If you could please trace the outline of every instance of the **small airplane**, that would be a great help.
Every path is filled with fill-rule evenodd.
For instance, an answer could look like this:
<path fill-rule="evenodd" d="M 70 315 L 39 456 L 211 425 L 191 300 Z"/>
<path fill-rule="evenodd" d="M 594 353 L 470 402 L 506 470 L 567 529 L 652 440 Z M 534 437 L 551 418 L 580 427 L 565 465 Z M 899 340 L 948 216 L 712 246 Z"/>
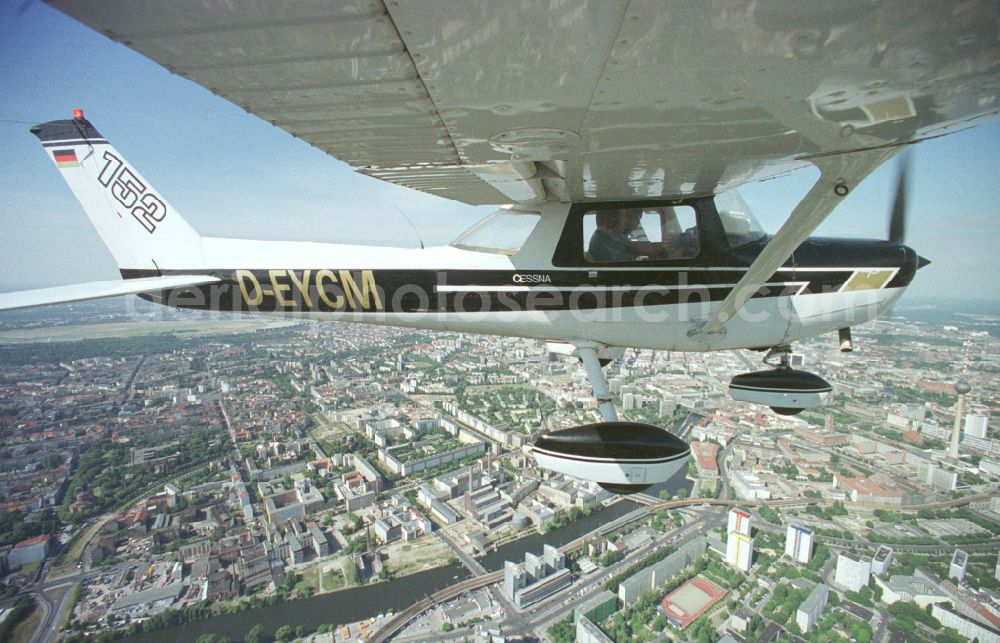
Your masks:
<path fill-rule="evenodd" d="M 809 238 L 811 231 L 873 170 L 911 144 L 993 118 L 1000 79 L 996 3 L 972 1 L 954 13 L 947 3 L 839 2 L 712 3 L 615 1 L 511 9 L 502 3 L 395 1 L 285 7 L 281 15 L 260 4 L 86 2 L 57 0 L 54 6 L 377 178 L 475 204 L 509 202 L 445 247 L 411 249 L 290 241 L 226 239 L 201 236 L 77 109 L 71 118 L 32 127 L 119 265 L 122 280 L 0 295 L 0 309 L 132 294 L 169 306 L 535 338 L 547 341 L 551 351 L 580 359 L 590 380 L 602 422 L 542 434 L 531 450 L 540 466 L 598 483 L 616 493 L 632 493 L 667 479 L 686 466 L 689 445 L 659 427 L 619 420 L 603 367 L 629 347 L 679 351 L 760 350 L 772 368 L 735 376 L 730 385 L 731 397 L 790 414 L 821 404 L 832 388 L 819 376 L 790 367 L 793 341 L 836 332 L 844 352 L 853 350 L 850 327 L 874 319 L 894 305 L 927 260 L 905 245 L 906 171 L 901 171 L 886 240 Z M 775 235 L 765 234 L 734 188 L 811 164 L 821 175 Z"/>

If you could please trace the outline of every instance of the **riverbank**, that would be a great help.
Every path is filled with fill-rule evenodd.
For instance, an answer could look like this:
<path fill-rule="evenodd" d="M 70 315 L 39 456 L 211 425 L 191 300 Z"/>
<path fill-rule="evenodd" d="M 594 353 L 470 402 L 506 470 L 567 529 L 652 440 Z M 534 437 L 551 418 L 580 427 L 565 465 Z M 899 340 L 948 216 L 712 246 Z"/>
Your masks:
<path fill-rule="evenodd" d="M 282 625 L 302 626 L 311 632 L 325 625 L 339 627 L 404 609 L 422 598 L 433 594 L 471 576 L 470 572 L 459 564 L 451 564 L 382 582 L 318 595 L 277 605 L 254 608 L 233 614 L 224 614 L 153 632 L 138 633 L 123 640 L 138 643 L 173 643 L 179 640 L 194 640 L 203 634 L 227 636 L 234 641 L 242 641 L 253 627 L 260 624 L 263 635 L 272 636 Z M 525 552 L 540 553 L 544 543 L 561 546 L 635 509 L 635 503 L 624 500 L 598 510 L 574 522 L 544 534 L 535 533 L 514 541 L 479 559 L 487 569 L 500 569 L 504 560 L 522 561 Z"/>

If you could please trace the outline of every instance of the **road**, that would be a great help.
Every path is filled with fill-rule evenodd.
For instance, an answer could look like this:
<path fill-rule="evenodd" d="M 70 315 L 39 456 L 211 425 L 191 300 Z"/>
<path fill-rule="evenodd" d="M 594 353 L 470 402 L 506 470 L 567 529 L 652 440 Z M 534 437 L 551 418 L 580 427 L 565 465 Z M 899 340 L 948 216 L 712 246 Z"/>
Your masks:
<path fill-rule="evenodd" d="M 458 544 L 454 542 L 450 536 L 446 534 L 444 530 L 439 529 L 435 532 L 440 540 L 442 540 L 453 552 L 462 564 L 474 575 L 479 576 L 487 574 L 488 570 L 480 563 L 463 550 Z"/>
<path fill-rule="evenodd" d="M 43 604 L 47 607 L 40 625 L 30 640 L 30 643 L 40 643 L 56 640 L 59 628 L 60 618 L 70 601 L 75 583 L 63 580 L 56 584 L 49 585 L 46 589 L 51 589 L 67 585 L 66 589 L 59 598 L 57 603 L 53 604 L 51 600 L 44 591 L 37 591 L 33 592 L 36 597 L 42 597 Z"/>
<path fill-rule="evenodd" d="M 110 567 L 90 570 L 85 572 L 80 570 L 75 574 L 50 579 L 46 577 L 49 570 L 47 562 L 38 575 L 39 580 L 26 588 L 27 592 L 33 595 L 44 610 L 42 620 L 38 628 L 30 639 L 30 643 L 46 643 L 57 639 L 60 616 L 67 606 L 72 594 L 72 588 L 78 583 L 94 577 L 110 574 L 114 574 L 126 568 L 134 566 L 135 562 L 124 562 Z M 53 602 L 46 592 L 66 586 L 66 591 L 61 595 L 57 603 Z"/>
<path fill-rule="evenodd" d="M 659 509 L 675 509 L 683 507 L 706 506 L 723 507 L 732 506 L 755 507 L 759 506 L 780 507 L 801 506 L 809 504 L 828 504 L 827 501 L 809 498 L 761 501 L 733 500 L 722 498 L 690 498 L 651 504 L 641 507 L 621 518 L 565 545 L 560 549 L 565 553 L 583 546 L 584 542 L 596 533 L 606 533 L 617 525 L 626 524 Z M 450 600 L 463 592 L 483 587 L 502 580 L 503 572 L 495 572 L 490 574 L 481 574 L 460 584 L 447 589 L 417 603 L 387 622 L 380 631 L 375 634 L 372 641 L 385 641 L 423 611 L 440 603 Z M 923 508 L 941 508 L 959 506 L 977 500 L 996 496 L 1000 493 L 992 493 L 907 508 L 907 510 L 917 510 Z M 848 541 L 854 544 L 870 544 L 864 541 Z M 852 506 L 863 507 L 861 503 L 844 503 Z M 997 543 L 990 543 L 982 546 L 995 548 Z M 700 516 L 699 520 L 705 520 L 706 516 Z M 472 571 L 475 567 L 466 563 Z"/>
<path fill-rule="evenodd" d="M 624 559 L 589 578 L 565 588 L 529 611 L 530 616 L 529 627 L 536 632 L 545 632 L 554 624 L 563 619 L 579 605 L 584 603 L 601 592 L 608 580 L 665 545 L 675 543 L 679 546 L 696 537 L 705 530 L 705 525 L 714 521 L 721 521 L 720 515 L 713 510 L 709 510 L 687 525 L 660 534 L 652 543 L 641 549 L 631 553 Z"/>
<path fill-rule="evenodd" d="M 32 643 L 39 643 L 48 640 L 49 631 L 54 636 L 54 631 L 58 624 L 58 610 L 54 610 L 51 599 L 42 591 L 32 591 L 31 594 L 43 611 L 42 621 L 39 627 L 29 640 Z"/>
<path fill-rule="evenodd" d="M 502 581 L 504 572 L 500 571 L 477 576 L 422 600 L 403 611 L 384 624 L 381 630 L 374 634 L 372 642 L 386 641 L 413 619 L 424 611 L 454 598 L 463 593 Z M 606 525 L 600 527 L 560 548 L 563 554 L 583 546 L 584 542 L 596 534 L 605 533 L 658 509 L 707 504 L 714 505 L 738 504 L 734 501 L 698 498 L 672 501 L 639 508 Z M 572 608 L 557 602 L 559 598 L 580 591 L 580 587 L 572 585 L 545 600 L 541 605 L 557 604 L 556 608 L 551 608 L 539 615 L 525 618 L 515 610 L 508 610 L 507 624 L 513 631 L 524 632 L 561 618 Z M 693 523 L 664 534 L 637 554 L 631 555 L 611 568 L 611 570 L 624 569 L 662 544 L 662 540 L 684 533 L 694 536 Z M 718 519 L 718 512 L 710 511 L 699 517 L 699 523 L 710 517 Z M 597 593 L 596 588 L 586 596 Z M 598 582 L 592 579 L 591 584 Z"/>

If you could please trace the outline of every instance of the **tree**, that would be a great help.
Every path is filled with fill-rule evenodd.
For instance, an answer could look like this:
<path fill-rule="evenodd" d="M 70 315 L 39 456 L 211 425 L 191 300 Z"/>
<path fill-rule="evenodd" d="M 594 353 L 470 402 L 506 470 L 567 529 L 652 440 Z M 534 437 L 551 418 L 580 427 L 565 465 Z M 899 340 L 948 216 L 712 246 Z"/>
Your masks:
<path fill-rule="evenodd" d="M 360 578 L 357 567 L 350 561 L 348 561 L 344 566 L 345 580 L 350 588 L 359 584 Z"/>
<path fill-rule="evenodd" d="M 261 624 L 257 624 L 249 630 L 245 637 L 245 643 L 263 643 L 263 627 Z"/>
<path fill-rule="evenodd" d="M 686 499 L 688 496 L 688 490 L 685 488 L 681 488 L 675 494 L 676 498 L 681 499 Z"/>
<path fill-rule="evenodd" d="M 549 628 L 548 633 L 551 640 L 555 643 L 572 643 L 575 639 L 575 628 L 573 622 L 573 616 L 571 615 L 565 619 L 557 623 Z M 621 613 L 616 613 L 617 617 Z"/>
<path fill-rule="evenodd" d="M 281 626 L 277 629 L 275 633 L 275 637 L 276 641 L 281 642 L 291 641 L 294 637 L 294 633 L 292 627 L 286 624 Z"/>

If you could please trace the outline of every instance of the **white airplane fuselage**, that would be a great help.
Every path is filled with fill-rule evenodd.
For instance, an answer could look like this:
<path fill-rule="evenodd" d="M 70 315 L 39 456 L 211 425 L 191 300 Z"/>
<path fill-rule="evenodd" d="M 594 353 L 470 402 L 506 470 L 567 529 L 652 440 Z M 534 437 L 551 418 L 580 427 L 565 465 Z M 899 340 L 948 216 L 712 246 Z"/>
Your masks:
<path fill-rule="evenodd" d="M 569 204 L 545 204 L 531 209 L 542 217 L 520 251 L 514 256 L 444 246 L 421 249 L 300 242 L 204 238 L 202 248 L 212 265 L 178 268 L 176 272 L 216 275 L 224 282 L 202 287 L 189 298 L 182 290 L 149 299 L 176 306 L 218 310 L 238 310 L 305 319 L 345 321 L 426 329 L 572 341 L 583 340 L 614 346 L 681 351 L 705 351 L 774 346 L 869 321 L 884 313 L 904 292 L 905 286 L 891 287 L 906 251 L 887 247 L 885 265 L 851 265 L 839 246 L 831 249 L 828 265 L 796 266 L 781 270 L 767 283 L 772 295 L 751 298 L 721 333 L 705 339 L 692 332 L 718 308 L 718 294 L 737 282 L 747 265 L 599 267 L 569 269 L 552 265 L 551 255 L 572 208 Z M 861 273 L 884 272 L 881 287 L 845 289 Z M 830 276 L 834 287 L 824 292 L 805 292 L 811 274 Z M 123 270 L 125 278 L 138 273 Z M 718 276 L 708 284 L 705 275 Z"/>
<path fill-rule="evenodd" d="M 46 123 L 32 128 L 117 261 L 125 286 L 113 286 L 116 295 L 130 291 L 166 305 L 205 310 L 230 311 L 599 344 L 603 346 L 695 351 L 772 347 L 872 320 L 896 301 L 924 261 L 900 242 L 808 238 L 753 294 L 719 332 L 698 333 L 769 243 L 743 202 L 734 194 L 654 201 L 561 203 L 552 201 L 498 210 L 447 246 L 424 249 L 204 237 L 195 231 L 156 189 L 79 113 L 73 119 Z M 84 284 L 71 300 L 108 295 L 107 287 L 88 292 Z"/>

